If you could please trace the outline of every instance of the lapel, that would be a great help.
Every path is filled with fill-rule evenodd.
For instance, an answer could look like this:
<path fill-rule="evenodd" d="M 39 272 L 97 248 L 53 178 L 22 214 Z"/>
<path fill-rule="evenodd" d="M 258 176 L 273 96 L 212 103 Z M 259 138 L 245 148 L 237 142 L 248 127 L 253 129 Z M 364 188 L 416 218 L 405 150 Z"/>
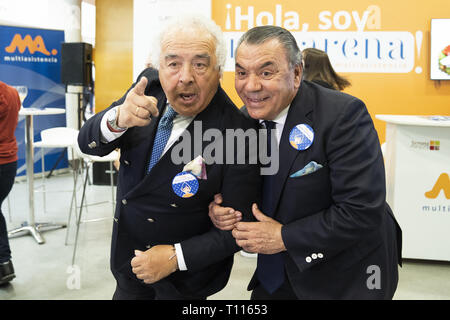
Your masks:
<path fill-rule="evenodd" d="M 167 151 L 153 167 L 149 174 L 147 174 L 148 160 L 146 163 L 143 174 L 143 178 L 140 183 L 135 186 L 128 194 L 128 196 L 139 196 L 157 188 L 164 184 L 171 184 L 172 180 L 176 174 L 180 173 L 185 164 L 175 165 L 171 159 L 171 153 L 173 148 L 182 141 L 181 136 Z M 194 123 L 199 120 L 202 125 L 202 130 L 201 135 L 206 130 L 210 128 L 215 128 L 222 130 L 220 111 L 222 106 L 220 96 L 223 92 L 219 86 L 218 91 L 208 106 L 192 120 L 186 129 L 191 138 L 191 151 L 192 155 L 191 160 L 195 158 L 199 154 L 194 154 L 196 150 L 194 148 L 196 139 L 200 139 L 202 148 L 199 150 L 202 154 L 204 146 L 203 137 L 194 134 Z M 148 146 L 148 150 L 143 150 L 149 160 L 157 127 L 156 120 L 152 128 L 149 128 L 149 135 L 148 139 L 149 143 L 144 145 Z M 161 111 L 167 100 L 163 93 L 163 103 L 160 107 L 158 102 L 158 108 L 160 111 L 159 121 L 162 115 Z"/>
<path fill-rule="evenodd" d="M 292 102 L 289 110 L 283 130 L 279 146 L 279 169 L 274 181 L 274 201 L 275 215 L 276 215 L 278 204 L 291 168 L 295 160 L 304 157 L 308 151 L 308 149 L 302 151 L 294 149 L 289 142 L 289 134 L 293 127 L 299 124 L 308 124 L 315 130 L 312 118 L 312 113 L 315 102 L 313 93 L 308 84 L 302 81 L 302 83 L 296 96 Z"/>

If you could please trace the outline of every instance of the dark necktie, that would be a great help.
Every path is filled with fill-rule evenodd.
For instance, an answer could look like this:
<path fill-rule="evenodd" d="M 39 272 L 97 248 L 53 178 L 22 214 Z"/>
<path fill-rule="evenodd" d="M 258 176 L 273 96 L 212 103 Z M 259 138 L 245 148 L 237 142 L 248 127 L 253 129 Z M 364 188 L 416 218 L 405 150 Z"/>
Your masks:
<path fill-rule="evenodd" d="M 284 261 L 282 253 L 272 254 L 273 255 L 258 254 L 257 269 L 256 271 L 258 279 L 266 291 L 271 294 L 277 290 L 283 283 L 285 278 L 284 271 Z M 269 217 L 274 217 L 275 211 L 273 194 L 274 196 L 274 180 L 277 175 L 263 175 L 262 212 Z M 270 157 L 274 150 L 271 150 L 271 139 L 275 139 L 277 138 L 272 136 L 272 131 L 275 127 L 276 123 L 272 121 L 264 121 L 265 127 L 267 130 L 267 155 Z"/>
<path fill-rule="evenodd" d="M 159 160 L 165 147 L 170 136 L 173 125 L 173 120 L 177 114 L 169 104 L 167 106 L 167 110 L 160 120 L 155 137 L 152 150 L 148 171 L 148 173 Z"/>
<path fill-rule="evenodd" d="M 266 215 L 273 217 L 273 198 L 271 195 L 273 194 L 272 189 L 273 191 L 273 182 L 275 175 L 263 175 L 263 196 L 261 206 L 262 212 Z M 271 145 L 271 140 L 277 138 L 272 135 L 272 130 L 274 130 L 276 126 L 275 122 L 267 120 L 263 122 L 267 131 L 267 155 L 269 159 L 273 151 Z"/>

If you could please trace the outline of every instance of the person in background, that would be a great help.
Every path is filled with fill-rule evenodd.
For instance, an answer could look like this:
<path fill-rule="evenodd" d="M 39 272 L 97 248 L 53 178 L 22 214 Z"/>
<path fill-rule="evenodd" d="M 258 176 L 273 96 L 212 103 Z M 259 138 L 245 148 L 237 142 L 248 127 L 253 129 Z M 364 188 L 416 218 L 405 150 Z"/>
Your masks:
<path fill-rule="evenodd" d="M 330 89 L 342 91 L 345 88 L 351 86 L 351 83 L 345 78 L 337 74 L 333 68 L 326 52 L 315 48 L 307 48 L 302 51 L 303 59 L 303 79 L 313 82 Z"/>
<path fill-rule="evenodd" d="M 145 68 L 153 68 L 156 66 L 153 66 L 152 61 L 152 53 L 150 52 L 147 57 L 145 62 L 144 65 Z"/>
<path fill-rule="evenodd" d="M 0 81 L 0 285 L 7 283 L 12 280 L 15 276 L 13 265 L 11 259 L 11 253 L 9 244 L 5 218 L 1 210 L 2 203 L 9 193 L 12 188 L 16 174 L 18 157 L 17 156 L 18 147 L 14 133 L 18 122 L 18 114 L 21 104 L 17 91 L 12 87 Z"/>

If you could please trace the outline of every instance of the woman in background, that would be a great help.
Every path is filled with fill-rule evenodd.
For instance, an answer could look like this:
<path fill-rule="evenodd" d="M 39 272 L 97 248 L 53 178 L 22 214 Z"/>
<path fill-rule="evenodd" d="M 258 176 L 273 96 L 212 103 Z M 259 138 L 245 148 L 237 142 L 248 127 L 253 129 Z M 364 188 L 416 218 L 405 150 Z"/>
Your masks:
<path fill-rule="evenodd" d="M 0 81 L 0 285 L 7 283 L 15 277 L 13 265 L 11 259 L 11 255 L 5 218 L 1 210 L 1 206 L 4 200 L 8 195 L 13 186 L 17 168 L 17 152 L 18 148 L 14 133 L 18 122 L 18 114 L 21 104 L 17 91 L 12 87 Z"/>
<path fill-rule="evenodd" d="M 338 75 L 334 70 L 331 64 L 327 53 L 321 50 L 313 48 L 307 48 L 302 51 L 303 59 L 303 79 L 316 83 L 327 88 L 342 91 L 346 87 L 350 86 L 351 84 L 348 80 L 343 77 Z"/>

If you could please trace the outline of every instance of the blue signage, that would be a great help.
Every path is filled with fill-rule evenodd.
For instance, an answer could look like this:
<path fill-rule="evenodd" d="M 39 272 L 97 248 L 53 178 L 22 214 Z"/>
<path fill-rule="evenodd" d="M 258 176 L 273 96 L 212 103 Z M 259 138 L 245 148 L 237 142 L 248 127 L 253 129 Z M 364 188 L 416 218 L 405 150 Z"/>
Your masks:
<path fill-rule="evenodd" d="M 0 26 L 0 80 L 12 86 L 26 87 L 25 93 L 26 95 L 22 103 L 24 108 L 60 108 L 65 109 L 65 88 L 61 81 L 61 45 L 64 41 L 64 31 L 4 26 Z M 41 140 L 40 133 L 43 129 L 66 126 L 66 119 L 65 114 L 33 116 L 34 128 L 34 141 Z M 26 174 L 25 155 L 25 116 L 19 116 L 19 122 L 15 133 L 19 149 L 18 154 L 18 165 L 17 176 Z M 45 160 L 46 170 L 53 169 L 62 151 L 61 149 L 45 149 Z M 35 172 L 41 172 L 41 150 L 36 147 L 34 157 Z M 54 169 L 68 167 L 66 154 Z"/>

